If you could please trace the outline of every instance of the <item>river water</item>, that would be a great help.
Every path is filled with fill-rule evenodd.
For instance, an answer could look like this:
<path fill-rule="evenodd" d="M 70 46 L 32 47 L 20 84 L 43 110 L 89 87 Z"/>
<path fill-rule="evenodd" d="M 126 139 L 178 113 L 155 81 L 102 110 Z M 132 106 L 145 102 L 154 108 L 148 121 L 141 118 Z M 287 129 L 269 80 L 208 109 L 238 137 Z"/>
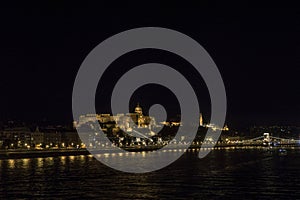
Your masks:
<path fill-rule="evenodd" d="M 154 172 L 142 174 L 131 174 L 117 171 L 109 168 L 98 161 L 91 155 L 50 157 L 44 158 L 31 158 L 0 160 L 0 199 L 106 199 L 225 199 L 280 199 L 287 198 L 300 199 L 300 157 L 300 149 L 288 149 L 287 156 L 279 156 L 264 149 L 215 149 L 208 156 L 202 159 L 197 158 L 197 151 L 188 151 L 177 161 L 165 168 Z M 126 156 L 135 156 L 131 155 L 122 155 L 124 164 L 126 166 Z M 113 159 L 113 155 L 104 155 Z M 165 152 L 170 154 L 177 152 Z"/>

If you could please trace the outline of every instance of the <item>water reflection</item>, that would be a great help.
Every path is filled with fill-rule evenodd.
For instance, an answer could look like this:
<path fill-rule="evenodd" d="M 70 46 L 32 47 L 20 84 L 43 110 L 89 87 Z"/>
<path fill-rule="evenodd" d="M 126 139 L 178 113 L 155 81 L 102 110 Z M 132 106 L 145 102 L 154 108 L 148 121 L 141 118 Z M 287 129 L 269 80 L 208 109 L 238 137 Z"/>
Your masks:
<path fill-rule="evenodd" d="M 72 198 L 93 199 L 165 199 L 177 197 L 177 199 L 199 199 L 230 198 L 234 199 L 242 197 L 268 199 L 271 195 L 274 199 L 291 198 L 297 199 L 300 194 L 298 190 L 300 184 L 298 180 L 300 173 L 299 168 L 300 164 L 299 155 L 299 150 L 289 150 L 288 156 L 284 158 L 268 154 L 262 149 L 217 149 L 203 159 L 198 159 L 198 150 L 188 150 L 178 161 L 167 167 L 155 172 L 143 174 L 130 174 L 115 171 L 103 165 L 90 155 L 53 157 L 0 160 L 0 199 L 7 199 L 11 196 L 15 199 L 56 199 Z M 122 158 L 120 162 L 125 165 L 129 157 L 138 156 L 142 159 L 146 152 L 132 153 L 127 153 L 103 154 L 96 155 L 108 159 Z M 176 152 L 167 150 L 161 153 L 179 154 L 180 150 Z"/>
<path fill-rule="evenodd" d="M 52 157 L 49 157 L 45 158 L 44 162 L 45 160 L 45 165 L 48 166 L 50 166 L 54 164 L 54 158 Z"/>
<path fill-rule="evenodd" d="M 61 165 L 65 165 L 66 163 L 66 156 L 61 156 L 60 159 Z"/>
<path fill-rule="evenodd" d="M 17 161 L 13 159 L 9 159 L 8 162 L 8 167 L 12 169 L 15 168 L 15 161 Z"/>
<path fill-rule="evenodd" d="M 28 168 L 29 166 L 30 159 L 29 158 L 26 158 L 22 159 L 23 166 L 24 168 Z"/>
<path fill-rule="evenodd" d="M 44 163 L 44 158 L 37 158 L 37 166 L 38 168 L 42 168 Z"/>
<path fill-rule="evenodd" d="M 75 156 L 69 156 L 69 159 L 72 163 L 75 159 Z"/>

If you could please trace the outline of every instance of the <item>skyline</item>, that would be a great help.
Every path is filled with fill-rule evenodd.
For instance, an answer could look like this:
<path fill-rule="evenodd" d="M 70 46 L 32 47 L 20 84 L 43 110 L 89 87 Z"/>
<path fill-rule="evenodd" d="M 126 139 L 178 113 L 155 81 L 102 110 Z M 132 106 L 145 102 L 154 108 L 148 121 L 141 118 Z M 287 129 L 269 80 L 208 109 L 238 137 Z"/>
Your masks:
<path fill-rule="evenodd" d="M 118 4 L 110 7 L 104 3 L 50 1 L 35 3 L 4 5 L 0 7 L 0 176 L 0 199 L 221 199 L 299 199 L 300 107 L 300 7 L 289 3 L 261 2 L 258 7 L 249 1 L 230 2 L 203 1 L 166 4 L 162 2 L 138 5 L 127 1 L 125 6 Z"/>

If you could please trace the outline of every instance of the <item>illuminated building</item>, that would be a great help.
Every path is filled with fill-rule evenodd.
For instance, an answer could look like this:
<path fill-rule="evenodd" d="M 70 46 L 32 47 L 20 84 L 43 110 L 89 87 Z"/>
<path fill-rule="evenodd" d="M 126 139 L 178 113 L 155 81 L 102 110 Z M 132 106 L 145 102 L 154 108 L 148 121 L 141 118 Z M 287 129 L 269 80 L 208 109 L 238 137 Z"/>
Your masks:
<path fill-rule="evenodd" d="M 135 108 L 135 113 L 140 114 L 138 115 L 143 115 L 142 110 L 142 109 L 139 104 L 139 102 Z"/>
<path fill-rule="evenodd" d="M 121 129 L 126 132 L 131 132 L 137 128 L 139 132 L 143 131 L 142 132 L 149 135 L 153 135 L 152 128 L 158 127 L 157 126 L 156 121 L 154 117 L 147 116 L 143 115 L 143 112 L 141 107 L 138 103 L 135 108 L 133 113 L 128 113 L 126 114 L 122 113 L 112 116 L 109 114 L 88 114 L 80 116 L 79 121 L 77 122 L 72 123 L 78 127 L 79 127 L 90 122 L 94 122 L 96 120 L 101 124 L 102 130 L 106 131 L 108 129 L 113 128 L 114 131 L 118 131 Z"/>
<path fill-rule="evenodd" d="M 61 133 L 56 131 L 52 131 L 48 132 L 45 132 L 44 135 L 44 144 L 46 148 L 53 147 L 57 147 L 61 145 Z"/>
<path fill-rule="evenodd" d="M 200 113 L 199 124 L 201 126 L 203 126 L 203 120 L 202 113 Z"/>
<path fill-rule="evenodd" d="M 44 142 L 44 134 L 42 131 L 41 133 L 38 127 L 37 127 L 35 131 L 31 133 L 31 145 L 34 147 L 38 147 L 42 146 L 42 145 Z"/>
<path fill-rule="evenodd" d="M 2 148 L 27 148 L 28 145 L 30 145 L 31 139 L 31 132 L 29 128 L 25 127 L 15 127 L 11 128 L 4 129 L 1 135 L 2 141 Z"/>
<path fill-rule="evenodd" d="M 211 128 L 213 131 L 221 130 L 222 131 L 229 131 L 229 129 L 227 125 L 226 124 L 223 128 L 212 123 L 206 124 L 203 123 L 203 118 L 202 113 L 200 113 L 199 122 L 199 126 L 207 128 Z"/>
<path fill-rule="evenodd" d="M 66 131 L 61 134 L 61 141 L 62 147 L 79 147 L 81 144 L 82 143 L 77 132 L 71 131 Z"/>

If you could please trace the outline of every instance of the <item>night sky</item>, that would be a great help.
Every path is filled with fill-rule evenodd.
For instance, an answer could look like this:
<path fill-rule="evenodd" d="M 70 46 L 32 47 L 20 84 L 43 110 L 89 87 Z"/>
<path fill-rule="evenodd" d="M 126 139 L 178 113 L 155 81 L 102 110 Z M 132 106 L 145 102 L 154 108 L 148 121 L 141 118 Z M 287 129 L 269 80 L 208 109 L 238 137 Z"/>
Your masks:
<path fill-rule="evenodd" d="M 0 17 L 1 22 L 0 69 L 0 87 L 1 91 L 0 106 L 0 120 L 6 120 L 11 119 L 25 121 L 37 121 L 46 120 L 66 123 L 72 121 L 72 89 L 76 74 L 83 60 L 94 47 L 107 38 L 122 31 L 133 28 L 151 26 L 170 28 L 181 32 L 198 41 L 208 52 L 218 66 L 225 84 L 228 101 L 227 123 L 232 126 L 260 124 L 275 124 L 300 125 L 299 117 L 300 113 L 300 39 L 299 35 L 300 9 L 294 8 L 276 8 L 266 9 L 248 8 L 245 4 L 239 9 L 231 9 L 199 7 L 191 7 L 138 9 L 128 6 L 124 8 L 108 8 L 97 6 L 78 5 L 72 9 L 72 5 L 55 3 L 37 6 L 1 8 Z M 194 77 L 189 67 L 183 69 L 179 66 L 188 66 L 187 62 L 165 52 L 146 50 L 132 53 L 122 57 L 113 64 L 107 79 L 104 85 L 106 91 L 97 93 L 97 110 L 107 113 L 107 107 L 109 96 L 109 90 L 117 79 L 131 66 L 146 62 L 155 61 L 168 64 L 183 73 L 192 83 L 197 92 L 201 108 L 205 115 L 209 117 L 209 97 L 205 86 L 200 77 Z M 175 98 L 164 88 L 150 88 L 146 86 L 138 91 L 133 98 L 131 107 L 138 101 L 146 107 L 153 103 L 161 102 L 166 104 L 160 94 L 165 94 L 167 99 Z M 175 110 L 176 100 L 169 104 L 169 110 Z M 124 71 L 119 69 L 121 65 L 126 66 Z M 158 95 L 148 95 L 156 90 Z M 141 93 L 146 92 L 143 99 Z"/>

